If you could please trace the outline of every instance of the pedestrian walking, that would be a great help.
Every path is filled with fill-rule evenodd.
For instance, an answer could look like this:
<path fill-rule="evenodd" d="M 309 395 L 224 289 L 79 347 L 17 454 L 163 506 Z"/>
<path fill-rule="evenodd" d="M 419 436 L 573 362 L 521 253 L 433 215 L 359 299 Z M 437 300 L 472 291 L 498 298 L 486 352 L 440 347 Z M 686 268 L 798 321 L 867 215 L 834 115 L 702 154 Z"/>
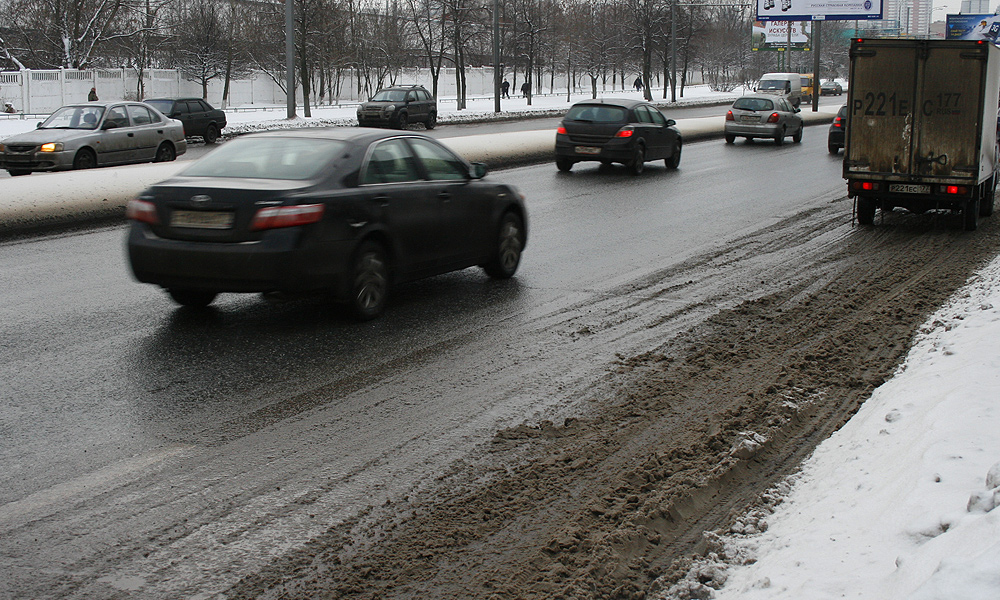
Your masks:
<path fill-rule="evenodd" d="M 527 97 L 530 93 L 531 86 L 529 82 L 524 82 L 521 86 L 520 90 L 523 96 L 523 97 Z"/>
<path fill-rule="evenodd" d="M 88 101 L 94 102 L 99 100 L 98 96 L 96 92 L 96 88 L 92 87 L 88 95 Z"/>
<path fill-rule="evenodd" d="M 509 92 L 510 86 L 509 81 L 505 78 L 501 85 L 501 98 L 510 98 Z"/>
<path fill-rule="evenodd" d="M 642 90 L 644 86 L 642 81 L 641 76 L 637 76 L 633 84 L 636 91 L 640 91 Z"/>

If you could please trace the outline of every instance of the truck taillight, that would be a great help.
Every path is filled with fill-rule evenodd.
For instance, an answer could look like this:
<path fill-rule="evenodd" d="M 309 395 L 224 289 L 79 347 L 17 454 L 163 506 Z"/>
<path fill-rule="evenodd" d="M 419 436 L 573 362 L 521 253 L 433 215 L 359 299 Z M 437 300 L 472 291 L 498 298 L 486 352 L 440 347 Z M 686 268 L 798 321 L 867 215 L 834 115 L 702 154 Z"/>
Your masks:
<path fill-rule="evenodd" d="M 778 113 L 776 112 L 775 112 L 771 114 L 767 120 L 768 123 L 775 123 L 779 122 L 780 117 Z"/>
<path fill-rule="evenodd" d="M 851 189 L 858 191 L 879 191 L 879 185 L 877 182 L 865 181 L 851 181 L 850 184 Z"/>
<path fill-rule="evenodd" d="M 133 220 L 150 224 L 157 224 L 159 221 L 155 205 L 151 202 L 134 199 L 127 202 L 126 213 L 126 218 Z"/>
<path fill-rule="evenodd" d="M 953 195 L 967 195 L 968 189 L 964 186 L 951 185 L 942 186 L 942 192 L 946 194 Z"/>
<path fill-rule="evenodd" d="M 250 226 L 250 230 L 262 230 L 305 225 L 320 221 L 324 211 L 324 204 L 309 204 L 291 206 L 262 208 L 255 215 Z"/>
<path fill-rule="evenodd" d="M 733 114 L 731 110 L 730 109 L 727 113 L 725 120 L 728 121 L 734 121 L 735 119 Z"/>

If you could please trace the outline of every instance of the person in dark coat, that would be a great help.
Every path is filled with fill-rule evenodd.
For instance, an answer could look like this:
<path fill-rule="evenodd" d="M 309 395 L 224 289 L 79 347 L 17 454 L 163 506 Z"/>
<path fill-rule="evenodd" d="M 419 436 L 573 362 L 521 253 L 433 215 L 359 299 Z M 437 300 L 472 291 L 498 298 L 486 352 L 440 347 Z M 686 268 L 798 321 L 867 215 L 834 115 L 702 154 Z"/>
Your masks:
<path fill-rule="evenodd" d="M 638 75 L 633 84 L 636 91 L 640 91 L 642 90 L 644 86 L 642 80 L 640 76 L 639 77 Z"/>
<path fill-rule="evenodd" d="M 99 100 L 98 96 L 96 92 L 96 88 L 92 87 L 88 95 L 88 101 L 97 101 Z"/>
<path fill-rule="evenodd" d="M 505 78 L 501 85 L 501 98 L 510 98 L 509 93 L 510 83 Z"/>
<path fill-rule="evenodd" d="M 526 97 L 530 94 L 530 87 L 531 89 L 530 83 L 526 82 L 524 82 L 521 86 L 520 90 L 523 96 Z"/>

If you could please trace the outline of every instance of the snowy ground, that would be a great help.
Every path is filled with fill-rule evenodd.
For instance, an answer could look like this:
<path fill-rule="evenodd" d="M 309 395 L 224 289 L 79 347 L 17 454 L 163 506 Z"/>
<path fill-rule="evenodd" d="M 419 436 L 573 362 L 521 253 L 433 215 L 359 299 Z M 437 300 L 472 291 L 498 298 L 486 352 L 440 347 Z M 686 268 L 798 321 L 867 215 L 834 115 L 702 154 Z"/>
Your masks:
<path fill-rule="evenodd" d="M 744 517 L 732 532 L 714 541 L 719 551 L 692 571 L 691 578 L 672 591 L 671 598 L 718 598 L 723 600 L 861 598 L 932 600 L 995 600 L 1000 598 L 1000 509 L 1000 425 L 1000 262 L 997 258 L 931 319 L 895 377 L 880 388 L 847 425 L 821 445 L 796 477 L 766 496 L 767 507 Z M 292 125 L 331 124 L 353 120 L 355 106 L 314 108 L 312 119 L 285 120 L 285 107 L 228 113 L 232 131 L 246 131 Z M 529 111 L 558 111 L 587 96 L 538 96 L 529 108 L 522 97 L 503 101 L 506 117 Z M 493 99 L 473 100 L 463 112 L 445 99 L 440 105 L 442 123 L 493 115 Z M 37 118 L 14 118 L 0 119 L 0 139 L 33 128 Z M 697 87 L 686 90 L 685 103 L 708 102 L 734 96 Z M 641 94 L 628 92 L 614 95 L 639 98 Z M 724 579 L 725 587 L 711 593 Z"/>
<path fill-rule="evenodd" d="M 741 518 L 728 534 L 709 540 L 716 551 L 697 565 L 666 598 L 716 598 L 722 600 L 823 600 L 831 598 L 937 600 L 997 600 L 1000 594 L 1000 429 L 1000 257 L 985 268 L 928 321 L 896 376 L 879 388 L 848 423 L 817 449 L 798 475 L 764 496 L 764 507 Z M 710 592 L 725 580 L 722 590 Z"/>

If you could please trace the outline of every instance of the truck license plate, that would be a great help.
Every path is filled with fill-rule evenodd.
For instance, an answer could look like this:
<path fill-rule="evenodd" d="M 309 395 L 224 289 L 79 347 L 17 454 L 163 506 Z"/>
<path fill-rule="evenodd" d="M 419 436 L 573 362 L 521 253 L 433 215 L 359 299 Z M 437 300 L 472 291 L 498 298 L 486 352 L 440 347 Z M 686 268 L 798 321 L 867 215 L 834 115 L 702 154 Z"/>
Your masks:
<path fill-rule="evenodd" d="M 576 153 L 581 154 L 586 154 L 595 155 L 600 153 L 601 149 L 600 147 L 576 146 L 575 149 Z"/>
<path fill-rule="evenodd" d="M 889 189 L 890 192 L 898 193 L 919 194 L 930 194 L 930 185 L 908 184 L 890 184 Z"/>
<path fill-rule="evenodd" d="M 195 211 L 177 210 L 173 212 L 171 219 L 171 226 L 185 228 L 216 229 L 227 229 L 232 228 L 234 212 L 207 211 Z"/>

